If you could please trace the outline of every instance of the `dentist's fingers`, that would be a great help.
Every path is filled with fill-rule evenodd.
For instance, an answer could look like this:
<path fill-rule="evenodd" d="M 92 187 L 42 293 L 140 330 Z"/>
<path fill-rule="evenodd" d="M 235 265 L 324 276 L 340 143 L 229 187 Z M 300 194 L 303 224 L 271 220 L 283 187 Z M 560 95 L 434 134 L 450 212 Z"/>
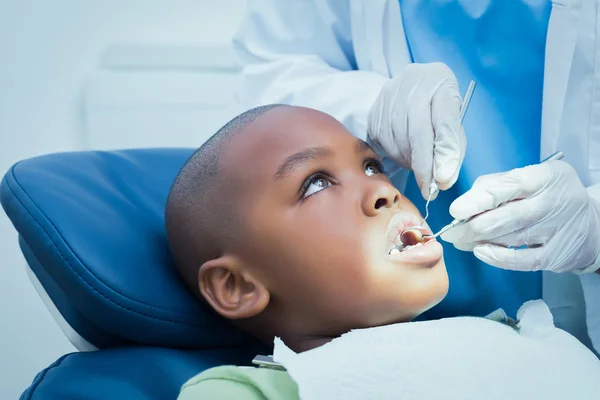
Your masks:
<path fill-rule="evenodd" d="M 441 190 L 446 190 L 452 186 L 458 178 L 459 173 L 464 157 L 466 149 L 466 137 L 460 121 L 460 117 L 461 99 L 456 78 L 449 77 L 437 90 L 432 99 L 432 122 L 434 129 L 434 147 L 433 145 L 434 160 L 433 177 Z"/>
<path fill-rule="evenodd" d="M 494 209 L 487 211 L 475 216 L 468 222 L 451 229 L 442 235 L 444 240 L 454 243 L 473 243 L 487 241 L 499 244 L 505 243 L 512 246 L 518 246 L 521 242 L 536 241 L 530 243 L 543 243 L 555 232 L 537 228 L 533 228 L 549 211 L 552 206 L 546 200 L 533 197 L 532 198 L 507 202 Z"/>
<path fill-rule="evenodd" d="M 521 271 L 536 271 L 542 269 L 543 265 L 541 261 L 543 253 L 542 248 L 515 249 L 507 248 L 490 244 L 482 244 L 475 247 L 473 251 L 475 256 L 483 262 L 496 267 L 508 270 Z"/>
<path fill-rule="evenodd" d="M 431 95 L 425 90 L 415 92 L 411 99 L 411 103 L 408 107 L 407 123 L 408 127 L 409 142 L 411 145 L 411 165 L 418 185 L 424 198 L 427 199 L 429 195 L 429 186 L 433 179 L 433 162 L 434 132 L 431 120 Z"/>
<path fill-rule="evenodd" d="M 533 224 L 526 228 L 520 229 L 493 239 L 489 240 L 490 243 L 504 247 L 513 247 L 517 248 L 525 246 L 536 246 L 547 245 L 556 234 L 558 232 L 558 228 L 554 226 L 550 226 L 535 224 Z"/>
<path fill-rule="evenodd" d="M 472 252 L 477 245 L 478 244 L 468 243 L 455 243 L 453 244 L 455 248 L 461 251 L 470 252 Z"/>
<path fill-rule="evenodd" d="M 513 200 L 524 199 L 530 197 L 543 188 L 546 183 L 550 178 L 552 170 L 548 164 L 540 164 L 514 170 L 504 173 L 486 175 L 477 179 L 470 190 L 455 200 L 450 207 L 450 214 L 457 219 L 464 219 L 496 208 L 502 204 Z"/>

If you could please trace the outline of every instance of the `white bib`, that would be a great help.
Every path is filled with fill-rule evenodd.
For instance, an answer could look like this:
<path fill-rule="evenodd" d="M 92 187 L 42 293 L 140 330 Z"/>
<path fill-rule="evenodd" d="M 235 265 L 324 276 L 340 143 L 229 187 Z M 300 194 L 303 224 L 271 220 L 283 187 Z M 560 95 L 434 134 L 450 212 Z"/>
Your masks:
<path fill-rule="evenodd" d="M 554 327 L 551 312 L 542 300 L 525 303 L 518 312 L 517 330 L 501 323 L 482 318 L 466 317 L 451 318 L 434 321 L 403 323 L 380 327 L 352 331 L 318 348 L 297 355 L 278 338 L 275 339 L 274 360 L 283 365 L 299 387 L 301 400 L 405 399 L 600 399 L 600 360 L 576 339 L 566 332 Z"/>

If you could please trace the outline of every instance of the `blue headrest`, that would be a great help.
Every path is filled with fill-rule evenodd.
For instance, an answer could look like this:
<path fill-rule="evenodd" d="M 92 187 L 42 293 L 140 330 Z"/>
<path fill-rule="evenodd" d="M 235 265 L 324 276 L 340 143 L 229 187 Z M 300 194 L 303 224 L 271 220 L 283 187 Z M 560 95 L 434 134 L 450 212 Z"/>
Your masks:
<path fill-rule="evenodd" d="M 141 149 L 109 152 L 71 152 L 38 157 L 17 163 L 7 172 L 0 187 L 2 204 L 20 236 L 21 247 L 30 266 L 67 322 L 86 340 L 100 348 L 129 343 L 185 348 L 205 348 L 238 346 L 247 342 L 249 338 L 192 297 L 180 279 L 172 263 L 166 240 L 164 225 L 164 209 L 169 189 L 180 168 L 192 153 L 192 149 Z"/>

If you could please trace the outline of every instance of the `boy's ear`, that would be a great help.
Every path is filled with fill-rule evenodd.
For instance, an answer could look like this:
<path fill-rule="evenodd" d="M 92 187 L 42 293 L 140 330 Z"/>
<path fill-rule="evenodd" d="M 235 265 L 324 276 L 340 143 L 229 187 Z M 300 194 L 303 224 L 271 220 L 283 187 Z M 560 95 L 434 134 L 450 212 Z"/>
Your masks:
<path fill-rule="evenodd" d="M 246 271 L 231 257 L 225 256 L 205 262 L 198 270 L 198 283 L 200 292 L 206 301 L 211 305 L 214 310 L 227 319 L 234 320 L 253 317 L 264 311 L 270 300 L 270 295 L 267 289 L 262 284 Z"/>

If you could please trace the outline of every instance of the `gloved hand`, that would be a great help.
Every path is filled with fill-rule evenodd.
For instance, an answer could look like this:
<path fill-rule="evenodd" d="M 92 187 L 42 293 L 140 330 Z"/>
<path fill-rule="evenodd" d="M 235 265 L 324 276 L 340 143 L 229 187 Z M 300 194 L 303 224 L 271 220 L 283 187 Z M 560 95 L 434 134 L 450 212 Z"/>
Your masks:
<path fill-rule="evenodd" d="M 476 215 L 471 221 L 451 229 L 442 235 L 442 239 L 454 244 L 456 248 L 467 251 L 474 251 L 475 256 L 484 262 L 504 269 L 524 271 L 547 270 L 558 272 L 590 272 L 598 269 L 600 246 L 600 213 L 573 168 L 563 161 L 553 161 L 506 172 L 483 176 L 476 180 L 471 190 L 454 201 L 449 209 L 453 218 L 462 219 Z M 511 249 L 507 247 L 529 246 L 525 249 Z"/>
<path fill-rule="evenodd" d="M 461 98 L 456 78 L 450 69 L 443 63 L 431 63 L 427 64 L 410 64 L 398 75 L 385 84 L 368 114 L 368 138 L 376 143 L 402 168 L 413 170 L 418 184 L 424 198 L 429 197 L 429 186 L 434 178 L 441 190 L 449 189 L 456 181 L 464 158 L 466 147 L 466 139 L 460 119 Z"/>

